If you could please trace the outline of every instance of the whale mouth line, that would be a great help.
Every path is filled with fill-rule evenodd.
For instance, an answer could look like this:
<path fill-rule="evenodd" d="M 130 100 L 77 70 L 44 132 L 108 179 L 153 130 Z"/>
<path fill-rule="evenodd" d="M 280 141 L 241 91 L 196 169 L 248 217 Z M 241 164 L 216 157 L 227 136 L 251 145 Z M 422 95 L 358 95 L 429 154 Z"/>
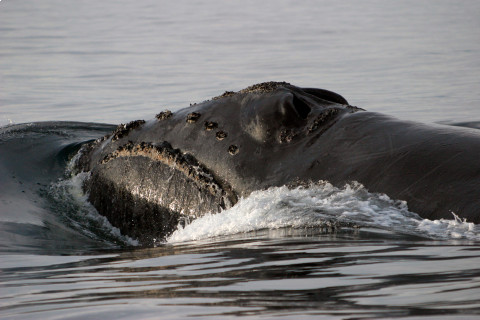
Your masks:
<path fill-rule="evenodd" d="M 144 142 L 135 144 L 130 141 L 120 146 L 114 151 L 105 156 L 100 163 L 105 164 L 111 161 L 119 158 L 138 157 L 144 157 L 156 163 L 161 163 L 176 171 L 181 173 L 190 181 L 194 182 L 200 190 L 202 190 L 214 197 L 223 199 L 219 205 L 223 210 L 231 207 L 239 200 L 232 187 L 226 182 L 220 182 L 211 171 L 205 166 L 199 163 L 197 159 L 192 155 L 188 153 L 184 153 L 179 149 L 175 149 L 166 141 L 159 144 L 155 144 Z"/>

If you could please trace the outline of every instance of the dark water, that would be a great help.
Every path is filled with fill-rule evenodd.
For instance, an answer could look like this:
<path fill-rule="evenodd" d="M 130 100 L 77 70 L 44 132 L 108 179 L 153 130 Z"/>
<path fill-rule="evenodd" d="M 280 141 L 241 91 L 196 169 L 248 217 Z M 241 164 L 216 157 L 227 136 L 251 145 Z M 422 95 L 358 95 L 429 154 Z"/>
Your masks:
<path fill-rule="evenodd" d="M 222 2 L 184 1 L 27 1 L 1 0 L 0 5 L 0 219 L 0 319 L 176 319 L 180 318 L 345 319 L 374 318 L 445 319 L 478 319 L 480 315 L 480 226 L 456 220 L 427 221 L 408 211 L 408 204 L 371 193 L 356 184 L 337 189 L 326 183 L 309 190 L 272 189 L 254 194 L 226 213 L 200 218 L 158 247 L 139 248 L 134 240 L 120 234 L 90 206 L 81 190 L 82 176 L 72 176 L 68 166 L 81 144 L 113 130 L 112 124 L 152 116 L 167 106 L 173 110 L 229 90 L 236 90 L 264 80 L 285 80 L 297 85 L 327 88 L 342 93 L 351 103 L 370 110 L 392 114 L 407 119 L 480 128 L 480 4 L 475 1 L 347 1 L 343 2 L 303 1 Z M 331 229 L 320 223 L 325 214 L 344 216 L 360 227 Z"/>

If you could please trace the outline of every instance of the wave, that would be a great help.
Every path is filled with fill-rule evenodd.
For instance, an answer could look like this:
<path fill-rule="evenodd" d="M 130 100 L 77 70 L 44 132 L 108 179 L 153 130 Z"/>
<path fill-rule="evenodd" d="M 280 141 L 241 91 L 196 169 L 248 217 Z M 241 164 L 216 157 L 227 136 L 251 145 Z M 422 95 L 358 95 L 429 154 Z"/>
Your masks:
<path fill-rule="evenodd" d="M 61 215 L 66 224 L 82 233 L 92 239 L 110 244 L 118 244 L 124 246 L 138 246 L 139 244 L 137 240 L 131 238 L 126 235 L 122 235 L 119 229 L 111 225 L 107 218 L 99 214 L 95 208 L 88 201 L 88 194 L 84 193 L 82 188 L 84 180 L 89 177 L 89 173 L 83 172 L 75 175 L 71 174 L 71 177 L 67 179 L 62 179 L 50 186 L 48 190 L 48 195 L 55 210 L 61 211 Z M 73 158 L 69 165 L 70 169 L 75 160 Z"/>
<path fill-rule="evenodd" d="M 41 122 L 11 125 L 0 128 L 0 251 L 9 252 L 29 251 L 45 254 L 68 254 L 106 248 L 104 243 L 98 241 L 98 237 L 91 237 L 88 233 L 73 227 L 65 215 L 69 206 L 74 206 L 71 198 L 65 202 L 57 201 L 52 195 L 51 187 L 63 180 L 69 180 L 67 166 L 69 161 L 77 152 L 82 144 L 102 136 L 107 133 L 112 131 L 115 126 L 104 124 L 69 122 Z M 116 246 L 113 242 L 108 247 Z"/>
<path fill-rule="evenodd" d="M 170 243 L 190 241 L 267 229 L 294 228 L 326 228 L 330 229 L 341 228 L 373 228 L 386 230 L 399 234 L 415 236 L 438 240 L 459 239 L 480 240 L 480 230 L 477 225 L 460 220 L 456 215 L 452 213 L 452 220 L 447 219 L 433 220 L 424 219 L 409 210 L 406 202 L 391 199 L 384 194 L 370 193 L 360 184 L 355 182 L 346 185 L 342 188 L 337 188 L 324 180 L 306 187 L 299 187 L 291 190 L 285 186 L 272 188 L 252 193 L 249 197 L 242 199 L 233 207 L 218 214 L 208 214 L 192 222 L 184 227 L 180 226 L 167 240 Z"/>

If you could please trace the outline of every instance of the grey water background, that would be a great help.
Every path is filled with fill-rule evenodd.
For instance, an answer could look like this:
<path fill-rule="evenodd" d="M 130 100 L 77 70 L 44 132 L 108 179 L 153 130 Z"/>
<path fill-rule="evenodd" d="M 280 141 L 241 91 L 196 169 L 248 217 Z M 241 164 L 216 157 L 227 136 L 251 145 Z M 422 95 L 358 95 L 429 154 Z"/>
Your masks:
<path fill-rule="evenodd" d="M 480 1 L 107 1 L 1 0 L 0 5 L 0 125 L 45 121 L 80 121 L 112 124 L 151 117 L 167 107 L 173 111 L 229 90 L 238 90 L 255 83 L 269 80 L 286 81 L 299 86 L 327 88 L 343 95 L 352 105 L 417 121 L 480 126 Z M 110 126 L 67 124 L 36 128 L 26 127 L 1 132 L 0 167 L 0 318 L 65 319 L 103 318 L 107 319 L 230 318 L 236 317 L 305 319 L 412 318 L 477 319 L 480 314 L 480 243 L 464 240 L 433 240 L 417 235 L 404 236 L 387 230 L 267 230 L 154 248 L 125 247 L 90 225 L 84 231 L 75 226 L 81 219 L 74 204 L 50 199 L 49 189 L 64 173 L 69 147 L 112 130 Z"/>

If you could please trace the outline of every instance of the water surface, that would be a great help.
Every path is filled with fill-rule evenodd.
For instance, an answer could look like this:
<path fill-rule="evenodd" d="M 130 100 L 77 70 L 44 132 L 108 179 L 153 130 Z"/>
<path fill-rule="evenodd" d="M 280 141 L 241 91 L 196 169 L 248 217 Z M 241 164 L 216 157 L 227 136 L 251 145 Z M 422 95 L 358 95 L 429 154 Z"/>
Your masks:
<path fill-rule="evenodd" d="M 238 90 L 255 83 L 272 80 L 287 81 L 299 86 L 325 88 L 342 94 L 353 105 L 410 120 L 480 127 L 480 3 L 476 1 L 216 1 L 116 1 L 4 0 L 0 2 L 0 218 L 0 317 L 7 319 L 167 319 L 190 318 L 338 319 L 385 318 L 434 319 L 477 319 L 480 315 L 480 234 L 478 225 L 458 220 L 422 220 L 401 201 L 376 194 L 355 185 L 335 189 L 326 183 L 307 190 L 273 189 L 256 193 L 226 213 L 204 217 L 173 234 L 168 243 L 146 248 L 137 247 L 135 239 L 122 235 L 91 207 L 81 189 L 82 176 L 71 176 L 68 163 L 83 142 L 100 137 L 115 128 L 111 124 L 152 117 L 166 107 L 173 111 L 230 90 Z M 352 223 L 336 228 L 322 222 L 333 216 Z"/>

